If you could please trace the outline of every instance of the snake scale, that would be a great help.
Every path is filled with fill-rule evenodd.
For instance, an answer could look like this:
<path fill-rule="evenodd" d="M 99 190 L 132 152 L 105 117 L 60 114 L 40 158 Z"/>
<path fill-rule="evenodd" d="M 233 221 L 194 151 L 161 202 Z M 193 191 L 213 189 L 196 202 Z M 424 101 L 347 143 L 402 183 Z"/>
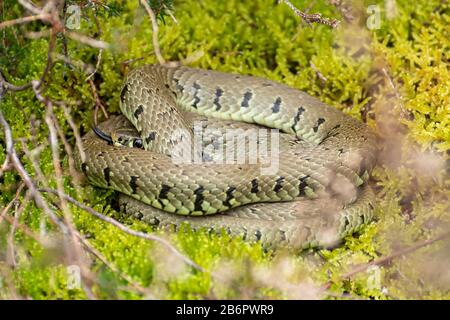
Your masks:
<path fill-rule="evenodd" d="M 285 246 L 297 249 L 319 246 L 324 247 L 334 246 L 346 235 L 356 231 L 373 217 L 374 194 L 367 184 L 367 178 L 376 162 L 376 149 L 375 136 L 365 124 L 303 92 L 279 83 L 257 77 L 184 67 L 168 67 L 157 65 L 147 65 L 128 72 L 120 94 L 120 107 L 123 115 L 113 117 L 99 125 L 99 131 L 112 139 L 100 139 L 92 130 L 83 137 L 84 154 L 76 154 L 77 166 L 93 185 L 120 191 L 120 205 L 123 212 L 155 226 L 176 229 L 186 222 L 193 229 L 205 228 L 213 232 L 225 232 L 252 241 L 260 241 L 266 246 Z M 195 122 L 209 128 L 251 130 L 255 128 L 279 128 L 279 158 L 276 171 L 266 174 L 261 174 L 262 162 L 227 163 L 211 162 L 173 161 L 171 151 L 175 149 L 189 151 L 195 138 Z M 119 142 L 131 136 L 134 148 Z M 180 136 L 173 132 L 184 132 Z"/>

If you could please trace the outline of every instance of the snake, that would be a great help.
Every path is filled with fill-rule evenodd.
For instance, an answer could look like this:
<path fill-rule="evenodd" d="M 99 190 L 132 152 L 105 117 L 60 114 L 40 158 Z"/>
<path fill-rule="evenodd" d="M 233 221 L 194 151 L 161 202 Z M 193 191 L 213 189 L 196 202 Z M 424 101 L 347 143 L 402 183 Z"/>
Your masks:
<path fill-rule="evenodd" d="M 375 196 L 368 182 L 369 176 L 376 163 L 377 146 L 374 132 L 364 123 L 304 92 L 281 83 L 255 76 L 192 68 L 184 66 L 145 65 L 131 70 L 125 77 L 120 93 L 120 115 L 112 116 L 82 137 L 82 149 L 75 154 L 76 166 L 93 186 L 119 191 L 118 205 L 122 213 L 159 228 L 178 231 L 186 225 L 191 229 L 238 237 L 250 242 L 259 242 L 265 247 L 285 247 L 297 250 L 319 247 L 330 248 L 337 246 L 348 235 L 361 230 L 374 216 Z M 233 137 L 234 132 L 255 137 L 253 141 L 257 151 L 250 152 L 245 143 L 252 139 L 241 139 L 240 146 Z M 243 150 L 244 161 L 236 161 L 238 150 Z M 223 155 L 229 146 L 234 153 Z"/>

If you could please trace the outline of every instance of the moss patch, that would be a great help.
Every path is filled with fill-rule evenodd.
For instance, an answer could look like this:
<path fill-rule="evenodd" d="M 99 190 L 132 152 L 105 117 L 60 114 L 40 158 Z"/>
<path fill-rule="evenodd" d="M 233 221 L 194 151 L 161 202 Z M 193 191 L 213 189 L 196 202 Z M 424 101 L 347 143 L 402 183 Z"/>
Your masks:
<path fill-rule="evenodd" d="M 5 222 L 0 223 L 0 297 L 9 297 L 14 294 L 35 299 L 82 299 L 92 294 L 98 297 L 135 299 L 148 297 L 181 299 L 222 298 L 280 298 L 321 297 L 404 298 L 450 298 L 448 270 L 442 269 L 448 262 L 448 249 L 442 241 L 420 250 L 404 259 L 395 259 L 390 264 L 360 273 L 348 281 L 340 278 L 357 264 L 366 263 L 410 245 L 429 239 L 449 228 L 449 217 L 450 81 L 450 9 L 448 3 L 439 0 L 424 2 L 397 1 L 396 10 L 385 10 L 385 1 L 379 1 L 381 25 L 379 29 L 369 31 L 365 26 L 367 5 L 354 5 L 355 14 L 361 20 L 342 24 L 337 31 L 321 25 L 306 27 L 285 5 L 276 5 L 274 1 L 208 1 L 174 2 L 177 25 L 168 16 L 160 26 L 160 43 L 166 60 L 179 60 L 201 49 L 205 54 L 190 66 L 262 76 L 301 89 L 357 118 L 364 120 L 379 134 L 382 147 L 381 162 L 372 175 L 378 198 L 377 219 L 360 233 L 347 238 L 342 246 L 336 249 L 302 253 L 266 252 L 257 244 L 250 244 L 237 239 L 184 230 L 171 234 L 156 232 L 172 241 L 185 254 L 209 272 L 202 273 L 185 266 L 157 244 L 133 237 L 75 207 L 70 208 L 75 226 L 104 257 L 133 282 L 134 286 L 98 259 L 87 256 L 85 265 L 94 277 L 86 280 L 92 293 L 77 287 L 69 290 L 72 270 L 64 254 L 66 239 L 56 238 L 55 228 L 44 214 L 30 202 L 23 211 L 19 221 L 51 244 L 44 245 L 26 235 L 25 230 L 19 229 L 14 234 L 16 264 L 13 270 L 7 257 L 10 225 Z M 98 71 L 93 79 L 101 99 L 111 113 L 118 112 L 119 88 L 128 69 L 155 61 L 151 41 L 152 33 L 149 19 L 137 1 L 113 2 L 95 16 L 92 7 L 83 7 L 79 32 L 110 42 L 114 48 L 102 53 Z M 51 152 L 47 141 L 49 132 L 44 120 L 45 109 L 30 90 L 6 94 L 1 103 L 1 109 L 12 128 L 19 149 L 24 144 L 30 150 L 40 146 L 39 167 L 49 186 L 56 188 Z M 46 64 L 48 39 L 25 39 L 24 30 L 37 31 L 43 27 L 37 21 L 26 26 L 4 29 L 0 59 L 1 70 L 11 83 L 20 84 L 39 78 Z M 95 102 L 85 71 L 57 60 L 45 84 L 43 94 L 53 100 L 64 100 L 71 108 L 73 117 L 83 132 L 89 129 Z M 119 219 L 137 231 L 155 232 L 138 221 L 121 217 L 109 206 L 112 193 L 84 185 L 78 193 L 71 182 L 67 156 L 63 163 L 68 178 L 64 181 L 65 191 L 98 211 Z M 58 37 L 55 52 L 68 55 L 72 60 L 97 65 L 98 50 Z M 0 187 L 0 204 L 3 208 L 12 200 L 21 180 L 16 173 L 5 172 Z M 339 12 L 324 1 L 315 1 L 310 12 L 321 12 L 324 16 L 339 18 Z M 61 108 L 55 107 L 58 122 L 70 143 L 75 144 L 74 136 Z M 19 5 L 5 2 L 4 21 L 23 15 Z M 33 177 L 39 177 L 29 158 L 21 153 L 21 159 Z M 0 163 L 5 159 L 4 136 L 0 132 Z M 308 1 L 293 1 L 300 8 L 308 8 Z M 326 283 L 330 284 L 329 290 L 323 293 L 319 288 Z M 148 292 L 136 289 L 136 285 L 148 288 Z"/>

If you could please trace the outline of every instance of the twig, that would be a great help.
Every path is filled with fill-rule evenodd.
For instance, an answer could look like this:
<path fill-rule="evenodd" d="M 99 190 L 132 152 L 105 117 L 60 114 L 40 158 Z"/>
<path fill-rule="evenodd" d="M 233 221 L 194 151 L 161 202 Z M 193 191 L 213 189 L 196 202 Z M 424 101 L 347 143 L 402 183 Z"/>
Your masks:
<path fill-rule="evenodd" d="M 60 200 L 60 207 L 64 217 L 64 223 L 68 232 L 64 235 L 69 237 L 68 248 L 72 250 L 66 250 L 66 254 L 71 264 L 76 264 L 80 267 L 83 283 L 83 288 L 90 298 L 95 298 L 88 285 L 85 281 L 85 278 L 89 279 L 93 278 L 91 275 L 91 271 L 84 259 L 83 252 L 79 240 L 75 235 L 76 230 L 73 225 L 71 212 L 69 209 L 67 202 L 63 196 L 64 192 L 63 173 L 59 152 L 59 146 L 57 130 L 57 122 L 53 112 L 53 106 L 51 102 L 47 100 L 46 109 L 45 120 L 48 126 L 49 132 L 49 138 L 52 156 L 53 165 L 55 173 L 55 177 L 57 188 L 57 194 Z"/>
<path fill-rule="evenodd" d="M 86 81 L 90 80 L 95 74 L 97 71 L 100 65 L 102 57 L 103 49 L 100 49 L 99 52 L 97 59 L 97 62 L 95 68 L 88 76 L 85 80 Z"/>
<path fill-rule="evenodd" d="M 96 249 L 90 244 L 88 240 L 83 237 L 78 231 L 75 231 L 75 235 L 86 249 L 88 251 L 94 256 L 98 259 L 104 264 L 112 271 L 116 273 L 122 278 L 132 285 L 132 287 L 133 287 L 142 293 L 146 294 L 150 294 L 149 290 L 143 287 L 137 283 L 130 277 L 126 274 L 120 271 L 117 267 L 107 260 L 107 258 L 103 256 L 103 254 Z"/>
<path fill-rule="evenodd" d="M 349 4 L 341 0 L 329 0 L 329 3 L 336 7 L 339 10 L 346 21 L 349 22 L 353 21 L 355 17 L 353 15 L 351 7 Z"/>
<path fill-rule="evenodd" d="M 47 62 L 43 72 L 38 83 L 36 84 L 36 88 L 39 89 L 43 82 L 44 82 L 45 78 L 51 69 L 53 65 L 52 60 L 53 62 L 53 51 L 55 47 L 57 33 L 52 30 L 49 41 L 49 45 L 47 55 Z"/>
<path fill-rule="evenodd" d="M 81 178 L 78 173 L 76 169 L 72 146 L 71 146 L 67 140 L 63 131 L 58 122 L 55 118 L 53 122 L 57 131 L 59 139 L 62 141 L 65 151 L 67 155 L 70 176 L 72 177 L 75 184 L 77 186 L 82 182 Z"/>
<path fill-rule="evenodd" d="M 64 63 L 69 64 L 80 69 L 87 74 L 90 74 L 94 72 L 95 70 L 92 65 L 82 62 L 83 61 L 74 60 L 69 57 L 58 53 L 54 53 L 53 56 L 59 60 L 63 61 Z"/>
<path fill-rule="evenodd" d="M 400 107 L 400 116 L 403 118 L 407 117 L 408 113 L 403 103 L 403 99 L 401 95 L 396 87 L 392 78 L 389 74 L 387 70 L 384 68 L 382 68 L 382 71 L 387 80 L 388 80 L 389 84 L 394 92 L 395 96 L 397 99 L 399 103 Z"/>
<path fill-rule="evenodd" d="M 18 187 L 14 197 L 8 204 L 7 206 L 3 208 L 2 212 L 0 215 L 0 224 L 2 221 L 6 216 L 8 212 L 14 204 L 18 199 L 25 185 L 23 184 L 25 183 L 21 183 L 19 187 Z"/>
<path fill-rule="evenodd" d="M 311 67 L 322 82 L 324 85 L 327 81 L 327 79 L 314 64 L 311 60 L 310 63 L 310 65 Z"/>
<path fill-rule="evenodd" d="M 140 2 L 145 8 L 150 18 L 152 25 L 152 38 L 154 50 L 157 59 L 160 64 L 165 65 L 166 61 L 163 57 L 161 53 L 158 37 L 159 29 L 157 22 L 156 17 L 153 11 L 149 5 L 148 4 L 146 0 L 139 0 Z"/>
<path fill-rule="evenodd" d="M 398 257 L 404 256 L 413 252 L 419 249 L 430 245 L 434 243 L 444 239 L 450 237 L 450 230 L 436 237 L 431 239 L 400 250 L 390 255 L 356 267 L 338 278 L 342 280 L 350 278 L 357 274 L 366 270 L 372 266 L 379 266 L 384 265 L 390 262 L 394 259 Z M 331 286 L 331 282 L 329 282 L 324 286 L 327 290 Z"/>
<path fill-rule="evenodd" d="M 166 240 L 157 236 L 152 235 L 138 231 L 133 230 L 127 227 L 116 220 L 106 216 L 98 212 L 90 207 L 83 204 L 68 195 L 64 194 L 59 195 L 63 197 L 69 202 L 100 219 L 116 227 L 122 231 L 130 235 L 138 237 L 144 239 L 158 242 L 162 244 L 183 261 L 188 265 L 201 272 L 206 272 L 206 270 L 185 256 L 174 247 Z M 58 192 L 55 190 L 47 188 L 43 188 L 39 191 L 53 194 L 58 195 Z"/>
<path fill-rule="evenodd" d="M 93 93 L 95 101 L 94 118 L 94 124 L 97 125 L 98 123 L 98 109 L 101 109 L 106 119 L 110 118 L 105 108 L 98 95 L 97 90 L 94 83 L 92 79 L 89 79 L 88 81 L 91 87 L 91 89 Z"/>
<path fill-rule="evenodd" d="M 78 126 L 74 122 L 70 112 L 70 110 L 67 106 L 63 105 L 62 108 L 66 119 L 74 134 L 76 145 L 77 148 L 80 155 L 80 159 L 84 162 L 85 162 L 86 156 L 82 145 L 82 141 Z"/>
<path fill-rule="evenodd" d="M 14 236 L 19 223 L 19 218 L 23 211 L 26 207 L 29 199 L 29 193 L 27 192 L 24 197 L 24 199 L 20 205 L 19 208 L 17 202 L 16 204 L 16 208 L 10 231 L 8 238 L 7 253 L 7 262 L 8 260 L 10 266 L 14 268 L 17 266 L 16 257 L 15 258 L 14 240 Z"/>
<path fill-rule="evenodd" d="M 107 49 L 111 46 L 106 42 L 89 37 L 85 35 L 81 34 L 71 31 L 65 30 L 64 33 L 65 35 L 74 40 L 83 44 L 89 45 L 89 46 L 101 49 Z"/>
<path fill-rule="evenodd" d="M 19 19 L 10 20 L 0 23 L 0 30 L 17 24 L 21 24 L 39 20 L 43 20 L 46 21 L 50 19 L 50 15 L 48 14 L 40 14 L 36 15 L 24 17 L 18 18 Z"/>
<path fill-rule="evenodd" d="M 33 181 L 25 169 L 20 161 L 14 148 L 14 144 L 12 136 L 11 129 L 9 125 L 5 119 L 1 110 L 0 111 L 0 124 L 3 128 L 5 137 L 6 147 L 6 151 L 10 159 L 11 163 L 18 173 L 22 179 L 26 186 L 30 191 L 31 196 L 36 204 L 36 206 L 44 211 L 51 219 L 62 231 L 63 233 L 67 233 L 67 228 L 59 219 L 56 215 L 50 208 L 46 202 L 43 198 L 41 194 L 36 188 Z"/>
<path fill-rule="evenodd" d="M 0 177 L 2 177 L 5 171 L 9 171 L 12 167 L 9 162 L 9 158 L 7 157 L 6 157 L 4 162 L 0 168 Z"/>
<path fill-rule="evenodd" d="M 39 14 L 41 11 L 41 9 L 37 8 L 34 4 L 29 2 L 30 1 L 22 0 L 18 0 L 19 3 L 26 9 L 31 12 L 35 14 Z"/>
<path fill-rule="evenodd" d="M 167 13 L 171 18 L 174 22 L 174 23 L 178 24 L 178 22 L 174 15 L 172 13 L 170 9 L 168 8 L 167 7 L 164 3 L 163 6 L 165 8 L 165 12 L 167 12 Z"/>
<path fill-rule="evenodd" d="M 14 91 L 12 92 L 21 91 L 27 89 L 31 87 L 31 82 L 23 85 L 19 86 L 14 85 L 6 81 L 1 71 L 0 72 L 0 95 L 4 94 L 7 91 Z"/>
<path fill-rule="evenodd" d="M 294 11 L 294 13 L 302 19 L 307 25 L 311 26 L 312 23 L 318 23 L 323 24 L 329 26 L 336 29 L 340 22 L 339 20 L 327 18 L 322 16 L 320 13 L 310 14 L 303 12 L 298 9 L 288 0 L 278 0 L 278 4 L 284 2 L 290 9 Z"/>

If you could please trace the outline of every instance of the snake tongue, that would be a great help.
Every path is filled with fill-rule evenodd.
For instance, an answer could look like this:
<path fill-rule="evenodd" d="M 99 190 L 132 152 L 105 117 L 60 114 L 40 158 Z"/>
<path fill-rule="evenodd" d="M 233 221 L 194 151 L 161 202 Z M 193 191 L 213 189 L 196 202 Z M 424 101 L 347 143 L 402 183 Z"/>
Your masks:
<path fill-rule="evenodd" d="M 111 144 L 112 146 L 113 142 L 112 137 L 109 135 L 100 130 L 99 128 L 95 126 L 95 127 L 92 128 L 95 134 L 100 138 L 108 142 L 108 144 Z"/>

